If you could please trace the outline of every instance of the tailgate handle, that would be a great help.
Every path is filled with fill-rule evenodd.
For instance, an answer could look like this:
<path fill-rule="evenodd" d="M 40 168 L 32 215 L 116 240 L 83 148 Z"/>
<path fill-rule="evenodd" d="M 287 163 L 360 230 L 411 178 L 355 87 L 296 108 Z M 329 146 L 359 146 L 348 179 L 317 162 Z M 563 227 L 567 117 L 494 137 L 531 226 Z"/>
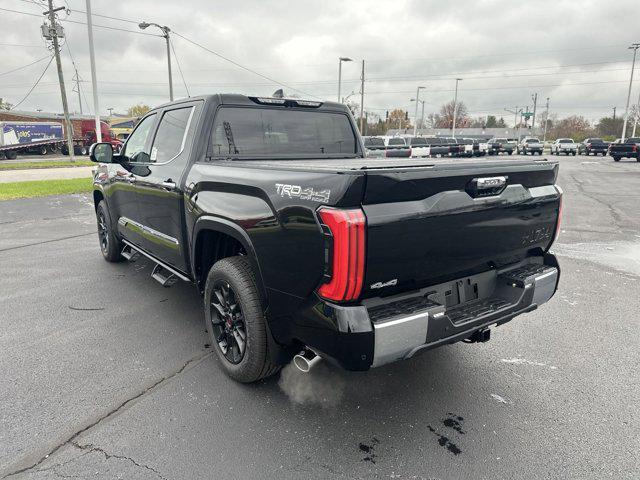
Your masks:
<path fill-rule="evenodd" d="M 506 176 L 496 176 L 494 177 L 481 177 L 472 179 L 469 183 L 466 189 L 467 193 L 474 198 L 498 195 L 506 188 L 508 177 Z"/>

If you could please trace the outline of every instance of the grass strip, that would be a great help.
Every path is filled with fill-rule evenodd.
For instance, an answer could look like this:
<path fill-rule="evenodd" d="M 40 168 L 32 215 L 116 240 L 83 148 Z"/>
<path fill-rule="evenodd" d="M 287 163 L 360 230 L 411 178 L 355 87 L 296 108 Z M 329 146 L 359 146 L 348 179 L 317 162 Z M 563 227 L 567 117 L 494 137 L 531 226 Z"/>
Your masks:
<path fill-rule="evenodd" d="M 15 170 L 22 170 L 37 169 L 52 168 L 75 167 L 97 166 L 94 162 L 83 160 L 79 160 L 75 162 L 65 161 L 49 161 L 35 162 L 9 163 L 0 163 L 0 171 Z"/>
<path fill-rule="evenodd" d="M 44 180 L 32 181 L 0 183 L 0 200 L 7 200 L 55 195 L 92 192 L 93 178 L 78 178 L 76 179 Z"/>

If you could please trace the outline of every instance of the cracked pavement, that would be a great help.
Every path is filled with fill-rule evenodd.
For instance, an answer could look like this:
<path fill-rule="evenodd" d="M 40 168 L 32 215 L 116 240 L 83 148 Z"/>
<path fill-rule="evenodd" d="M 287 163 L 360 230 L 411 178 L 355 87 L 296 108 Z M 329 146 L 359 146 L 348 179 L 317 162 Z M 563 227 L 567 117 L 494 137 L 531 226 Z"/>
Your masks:
<path fill-rule="evenodd" d="M 95 222 L 89 196 L 79 195 L 0 202 L 0 298 L 0 478 L 50 479 L 65 478 L 129 479 L 272 478 L 601 478 L 634 479 L 640 477 L 638 405 L 640 390 L 637 339 L 640 274 L 640 163 L 581 156 L 561 158 L 560 184 L 565 192 L 564 224 L 556 248 L 562 267 L 561 288 L 550 303 L 495 330 L 488 344 L 446 346 L 406 361 L 364 373 L 343 372 L 327 366 L 311 371 L 320 396 L 340 395 L 331 401 L 296 404 L 279 388 L 277 376 L 254 385 L 238 385 L 224 376 L 206 347 L 200 299 L 193 287 L 182 282 L 166 290 L 150 278 L 150 264 L 143 260 L 130 264 L 111 265 L 102 260 L 95 235 Z"/>

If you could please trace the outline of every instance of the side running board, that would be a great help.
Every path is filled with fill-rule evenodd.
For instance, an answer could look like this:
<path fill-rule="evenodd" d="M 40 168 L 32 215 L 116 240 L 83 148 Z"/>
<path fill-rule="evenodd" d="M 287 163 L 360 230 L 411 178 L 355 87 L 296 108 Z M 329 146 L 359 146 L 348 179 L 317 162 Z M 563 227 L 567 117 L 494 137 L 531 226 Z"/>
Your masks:
<path fill-rule="evenodd" d="M 178 277 L 174 274 L 159 264 L 156 264 L 152 272 L 151 276 L 157 281 L 164 287 L 170 287 L 178 281 Z"/>
<path fill-rule="evenodd" d="M 135 262 L 139 257 L 139 253 L 135 250 L 129 245 L 125 244 L 121 253 L 121 256 L 130 262 Z"/>
<path fill-rule="evenodd" d="M 176 283 L 179 280 L 190 282 L 191 280 L 183 274 L 171 267 L 165 264 L 143 250 L 125 240 L 122 241 L 125 245 L 121 253 L 121 255 L 129 261 L 133 262 L 138 259 L 140 255 L 143 255 L 155 263 L 151 276 L 163 286 L 165 287 L 169 287 Z"/>

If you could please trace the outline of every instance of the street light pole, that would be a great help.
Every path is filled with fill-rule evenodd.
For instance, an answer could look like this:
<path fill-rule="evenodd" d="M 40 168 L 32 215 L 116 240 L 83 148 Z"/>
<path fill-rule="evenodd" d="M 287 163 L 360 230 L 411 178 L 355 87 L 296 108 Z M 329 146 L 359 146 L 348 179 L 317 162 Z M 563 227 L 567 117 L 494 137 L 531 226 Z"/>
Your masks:
<path fill-rule="evenodd" d="M 360 116 L 360 131 L 361 135 L 364 135 L 364 99 L 365 77 L 365 62 L 363 58 L 362 62 L 361 81 L 361 90 L 360 95 L 361 93 Z"/>
<path fill-rule="evenodd" d="M 543 144 L 546 140 L 547 128 L 548 123 L 549 111 L 549 102 L 550 98 L 548 97 L 547 96 L 546 102 L 545 121 L 544 125 Z"/>
<path fill-rule="evenodd" d="M 629 86 L 624 118 L 622 135 L 621 138 L 621 142 L 625 142 L 626 131 L 628 120 L 628 112 L 633 79 L 634 73 L 635 63 L 637 51 L 640 47 L 640 43 L 633 43 L 628 49 L 633 49 L 634 53 L 633 54 L 632 66 Z"/>
<path fill-rule="evenodd" d="M 632 137 L 636 137 L 636 129 L 638 121 L 638 117 L 640 116 L 640 90 L 639 92 L 638 101 L 636 104 L 634 119 L 634 125 L 632 133 Z"/>
<path fill-rule="evenodd" d="M 415 102 L 416 104 L 415 109 L 415 113 L 414 120 L 415 118 L 413 136 L 415 137 L 417 134 L 418 113 L 418 104 L 420 101 L 419 94 L 420 96 L 420 90 L 426 88 L 423 86 L 418 86 L 417 89 Z"/>
<path fill-rule="evenodd" d="M 452 127 L 452 136 L 455 140 L 455 131 L 457 112 L 457 108 L 458 82 L 463 79 L 459 78 L 456 78 L 456 82 L 454 100 L 453 122 Z"/>
<path fill-rule="evenodd" d="M 167 56 L 168 71 L 169 83 L 169 87 L 170 101 L 174 100 L 173 88 L 172 79 L 171 56 L 170 51 L 170 28 L 166 26 L 162 26 L 156 23 L 141 22 L 138 27 L 143 30 L 150 26 L 154 26 L 158 28 L 163 32 L 163 36 L 166 42 Z"/>
<path fill-rule="evenodd" d="M 532 135 L 535 135 L 535 124 L 537 105 L 537 101 L 538 95 L 536 92 L 533 96 L 532 94 L 533 106 L 532 126 Z"/>
<path fill-rule="evenodd" d="M 100 120 L 100 112 L 98 98 L 98 91 L 94 49 L 93 28 L 92 21 L 91 4 L 90 0 L 86 0 L 87 23 L 89 46 L 90 59 L 92 83 L 95 124 L 96 142 L 102 142 L 102 136 Z"/>
<path fill-rule="evenodd" d="M 337 101 L 340 102 L 341 100 L 341 86 L 342 66 L 342 62 L 348 62 L 352 61 L 352 59 L 347 57 L 339 57 L 339 62 L 338 83 L 338 94 Z"/>

